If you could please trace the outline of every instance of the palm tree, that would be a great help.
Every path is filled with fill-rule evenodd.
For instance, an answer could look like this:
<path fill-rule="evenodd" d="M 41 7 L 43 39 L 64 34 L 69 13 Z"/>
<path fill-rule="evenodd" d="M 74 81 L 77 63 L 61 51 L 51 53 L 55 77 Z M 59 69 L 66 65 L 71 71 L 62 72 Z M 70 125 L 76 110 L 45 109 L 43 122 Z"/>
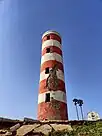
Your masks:
<path fill-rule="evenodd" d="M 78 110 L 77 106 L 78 102 L 78 99 L 73 99 L 74 104 L 76 108 L 77 119 L 79 120 Z"/>
<path fill-rule="evenodd" d="M 82 111 L 83 100 L 80 100 L 79 98 L 78 103 L 80 107 L 82 117 L 82 121 L 84 119 L 83 116 L 83 109 Z"/>

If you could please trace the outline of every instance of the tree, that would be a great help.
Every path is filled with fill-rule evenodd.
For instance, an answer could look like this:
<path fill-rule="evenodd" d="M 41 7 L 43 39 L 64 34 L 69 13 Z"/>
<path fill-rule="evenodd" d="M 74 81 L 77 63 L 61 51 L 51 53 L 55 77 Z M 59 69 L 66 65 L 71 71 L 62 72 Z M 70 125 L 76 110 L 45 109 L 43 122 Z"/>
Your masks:
<path fill-rule="evenodd" d="M 84 119 L 83 114 L 82 106 L 83 104 L 83 100 L 80 100 L 79 98 L 78 103 L 80 107 L 82 117 L 82 121 Z"/>
<path fill-rule="evenodd" d="M 73 99 L 74 104 L 76 108 L 77 119 L 79 120 L 78 110 L 77 106 L 78 102 L 78 99 Z"/>

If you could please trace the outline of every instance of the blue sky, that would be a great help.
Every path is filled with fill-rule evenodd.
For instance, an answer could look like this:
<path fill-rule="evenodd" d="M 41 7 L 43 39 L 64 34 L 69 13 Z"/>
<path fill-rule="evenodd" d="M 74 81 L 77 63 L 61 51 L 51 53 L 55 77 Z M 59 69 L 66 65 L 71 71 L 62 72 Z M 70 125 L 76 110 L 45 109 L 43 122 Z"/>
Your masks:
<path fill-rule="evenodd" d="M 62 48 L 63 48 L 64 67 L 65 73 L 65 79 L 67 94 L 67 101 L 68 105 L 69 119 L 76 119 L 76 115 L 75 108 L 72 102 L 72 98 L 80 98 L 84 100 L 83 111 L 84 109 L 84 117 L 86 118 L 88 112 L 93 110 L 99 113 L 102 118 L 102 108 L 101 104 L 102 100 L 102 1 L 100 0 L 50 0 L 52 1 L 44 0 L 1 0 L 0 3 L 0 116 L 11 118 L 23 119 L 21 118 L 26 117 L 36 118 L 37 112 L 37 104 L 39 81 L 40 75 L 41 41 L 41 37 L 44 32 L 50 29 L 56 30 L 61 34 L 63 42 Z"/>

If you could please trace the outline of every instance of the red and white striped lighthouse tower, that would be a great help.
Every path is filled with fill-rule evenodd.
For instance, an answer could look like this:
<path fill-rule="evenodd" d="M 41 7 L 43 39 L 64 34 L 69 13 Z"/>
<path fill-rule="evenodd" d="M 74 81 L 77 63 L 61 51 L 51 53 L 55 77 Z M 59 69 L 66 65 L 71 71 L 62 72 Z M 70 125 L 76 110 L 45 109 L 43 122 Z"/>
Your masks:
<path fill-rule="evenodd" d="M 64 76 L 63 59 L 62 55 L 61 40 L 61 36 L 55 31 L 48 31 L 44 33 L 42 37 L 42 55 L 41 60 L 40 79 L 39 87 L 38 104 L 38 120 L 68 120 L 67 105 L 66 94 Z"/>

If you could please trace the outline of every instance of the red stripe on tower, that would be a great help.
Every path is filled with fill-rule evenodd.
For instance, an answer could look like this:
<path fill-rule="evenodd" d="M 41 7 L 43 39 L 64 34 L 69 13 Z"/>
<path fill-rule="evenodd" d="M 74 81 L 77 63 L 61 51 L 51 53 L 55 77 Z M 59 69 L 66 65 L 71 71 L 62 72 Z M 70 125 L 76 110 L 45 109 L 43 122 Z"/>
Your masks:
<path fill-rule="evenodd" d="M 42 56 L 41 60 L 40 79 L 39 87 L 38 104 L 38 120 L 68 120 L 67 105 L 66 94 L 64 77 L 63 62 L 62 52 L 61 45 L 61 36 L 55 31 L 48 31 L 44 33 L 42 37 Z"/>
<path fill-rule="evenodd" d="M 49 53 L 53 52 L 57 53 L 62 56 L 62 52 L 61 49 L 55 46 L 47 46 L 49 47 L 45 47 L 42 52 L 42 56 L 47 53 Z"/>
<path fill-rule="evenodd" d="M 48 90 L 46 87 L 46 78 L 44 81 L 43 79 L 40 83 L 39 88 L 39 93 L 47 92 Z M 53 89 L 54 91 L 60 90 L 66 93 L 65 88 L 65 84 L 62 80 L 58 79 L 58 85 L 57 90 L 55 89 Z"/>

